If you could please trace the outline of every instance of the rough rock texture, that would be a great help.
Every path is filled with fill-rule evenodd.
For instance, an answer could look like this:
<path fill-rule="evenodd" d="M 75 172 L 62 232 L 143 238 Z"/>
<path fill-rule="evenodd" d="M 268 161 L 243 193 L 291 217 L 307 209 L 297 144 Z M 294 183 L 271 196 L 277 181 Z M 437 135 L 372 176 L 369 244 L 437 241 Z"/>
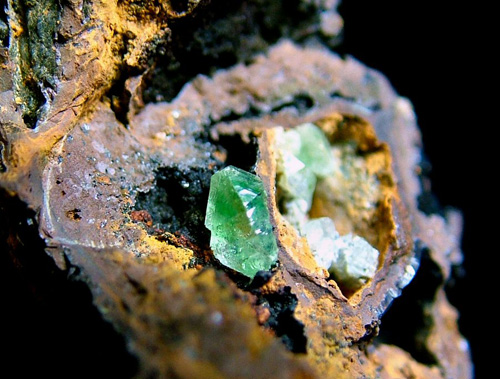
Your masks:
<path fill-rule="evenodd" d="M 23 2 L 8 4 L 9 47 L 2 47 L 0 64 L 1 187 L 24 200 L 38 215 L 39 232 L 46 242 L 46 250 L 62 270 L 76 268 L 93 293 L 93 301 L 102 314 L 126 339 L 128 348 L 139 360 L 141 377 L 270 377 L 472 377 L 468 343 L 458 333 L 456 312 L 446 299 L 443 287 L 450 275 L 451 265 L 460 263 L 459 235 L 461 228 L 459 214 L 427 215 L 418 210 L 420 137 L 410 103 L 394 92 L 384 77 L 351 58 L 342 59 L 327 49 L 341 25 L 333 1 L 297 1 L 295 10 L 304 23 L 295 28 L 286 25 L 294 16 L 278 1 L 266 6 L 260 1 L 238 2 L 222 12 L 224 1 L 190 2 L 69 2 L 60 7 L 49 7 L 47 30 L 36 32 L 28 25 L 38 10 Z M 343 230 L 361 235 L 380 251 L 379 266 L 374 278 L 354 293 L 339 287 L 315 261 L 305 242 L 281 215 L 276 199 L 275 126 L 289 127 L 311 121 L 320 126 L 332 143 L 355 142 L 359 154 L 379 180 L 376 207 L 370 217 L 363 217 L 365 210 L 348 204 L 316 206 L 316 213 L 326 212 Z M 279 263 L 275 269 L 249 283 L 245 278 L 219 264 L 208 247 L 209 232 L 203 227 L 210 175 L 229 164 L 257 173 L 263 181 L 279 250 Z M 421 257 L 436 267 L 421 307 L 423 326 L 405 329 L 417 346 L 410 354 L 384 338 L 384 312 L 416 273 Z M 192 58 L 205 49 L 212 58 L 211 65 L 228 67 L 215 71 L 208 67 L 182 70 L 183 52 Z M 37 55 L 52 63 L 45 71 L 25 63 Z M 279 16 L 258 23 L 251 18 L 274 7 Z M 243 38 L 236 45 L 227 25 L 241 25 Z M 205 35 L 181 18 L 200 19 Z M 195 42 L 188 44 L 181 33 L 190 27 Z M 162 87 L 175 73 L 183 88 L 174 79 L 169 93 Z M 245 56 L 249 43 L 258 56 Z M 218 27 L 205 25 L 212 16 Z M 155 53 L 167 56 L 152 62 Z"/>

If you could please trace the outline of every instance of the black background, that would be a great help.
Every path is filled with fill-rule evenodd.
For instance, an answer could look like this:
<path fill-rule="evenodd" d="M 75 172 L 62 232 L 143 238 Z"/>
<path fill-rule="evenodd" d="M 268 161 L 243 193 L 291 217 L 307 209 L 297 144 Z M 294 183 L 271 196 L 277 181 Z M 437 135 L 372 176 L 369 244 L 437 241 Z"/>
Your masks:
<path fill-rule="evenodd" d="M 494 314 L 496 303 L 494 276 L 498 251 L 494 227 L 498 212 L 498 191 L 494 189 L 496 163 L 495 148 L 496 111 L 493 104 L 497 79 L 490 70 L 492 41 L 488 29 L 490 25 L 487 9 L 481 8 L 481 3 L 469 4 L 426 1 L 379 1 L 345 0 L 339 9 L 345 23 L 343 44 L 340 49 L 341 53 L 351 55 L 367 65 L 384 73 L 399 94 L 410 99 L 413 104 L 422 134 L 425 155 L 432 165 L 430 176 L 433 192 L 442 206 L 460 209 L 464 218 L 464 231 L 462 243 L 465 258 L 463 274 L 448 292 L 449 299 L 460 311 L 459 329 L 469 341 L 472 349 L 476 378 L 492 377 L 486 365 L 494 363 L 490 350 L 497 337 Z"/>

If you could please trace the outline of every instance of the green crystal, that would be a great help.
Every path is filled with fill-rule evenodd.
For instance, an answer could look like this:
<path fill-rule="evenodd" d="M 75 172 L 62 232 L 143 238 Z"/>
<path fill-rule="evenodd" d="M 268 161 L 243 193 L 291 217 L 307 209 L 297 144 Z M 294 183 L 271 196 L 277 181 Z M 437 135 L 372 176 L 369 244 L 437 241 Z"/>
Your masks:
<path fill-rule="evenodd" d="M 212 176 L 206 215 L 205 225 L 211 232 L 210 244 L 216 258 L 224 265 L 252 278 L 261 270 L 269 270 L 278 259 L 278 249 L 269 216 L 267 204 L 267 196 L 261 178 L 232 166 L 228 166 Z"/>
<path fill-rule="evenodd" d="M 322 130 L 311 122 L 286 131 L 281 127 L 275 128 L 277 149 L 277 185 L 280 191 L 280 202 L 286 219 L 294 226 L 300 230 L 307 220 L 318 179 L 331 175 L 335 170 L 336 163 L 332 154 L 331 146 Z"/>
<path fill-rule="evenodd" d="M 301 143 L 299 152 L 296 155 L 298 159 L 304 163 L 306 167 L 310 169 L 314 174 L 321 178 L 327 177 L 333 173 L 335 168 L 335 163 L 332 156 L 331 147 L 329 142 L 322 130 L 317 126 L 311 123 L 306 123 L 296 127 L 295 131 L 299 134 Z"/>

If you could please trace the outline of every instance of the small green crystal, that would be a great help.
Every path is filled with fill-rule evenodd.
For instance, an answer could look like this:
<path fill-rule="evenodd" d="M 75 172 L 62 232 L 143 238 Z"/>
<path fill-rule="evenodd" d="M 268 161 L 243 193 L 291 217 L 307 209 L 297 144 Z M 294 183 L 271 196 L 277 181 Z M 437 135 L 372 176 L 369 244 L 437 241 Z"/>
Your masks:
<path fill-rule="evenodd" d="M 318 179 L 331 175 L 335 170 L 336 161 L 334 161 L 330 145 L 323 131 L 317 126 L 311 123 L 307 123 L 285 131 L 282 127 L 276 127 L 277 161 L 277 185 L 280 191 L 280 202 L 286 218 L 291 224 L 300 230 L 307 220 L 313 197 Z"/>
<path fill-rule="evenodd" d="M 301 199 L 305 201 L 307 205 L 306 213 L 310 209 L 316 185 L 316 177 L 313 172 L 306 167 L 305 164 L 288 151 L 281 151 L 281 156 L 279 160 L 277 169 L 280 174 L 278 181 L 278 186 L 283 192 L 284 197 L 288 199 Z"/>
<path fill-rule="evenodd" d="M 331 147 L 329 142 L 322 130 L 317 126 L 311 123 L 306 123 L 296 127 L 295 130 L 300 136 L 300 150 L 296 156 L 301 161 L 316 175 L 320 178 L 324 178 L 327 177 L 333 173 L 335 168 L 335 163 L 332 156 Z"/>
<path fill-rule="evenodd" d="M 269 216 L 267 204 L 267 196 L 261 178 L 232 166 L 228 166 L 212 176 L 206 215 L 205 225 L 211 232 L 210 244 L 216 258 L 223 264 L 251 278 L 260 270 L 269 270 L 278 259 L 278 249 Z"/>

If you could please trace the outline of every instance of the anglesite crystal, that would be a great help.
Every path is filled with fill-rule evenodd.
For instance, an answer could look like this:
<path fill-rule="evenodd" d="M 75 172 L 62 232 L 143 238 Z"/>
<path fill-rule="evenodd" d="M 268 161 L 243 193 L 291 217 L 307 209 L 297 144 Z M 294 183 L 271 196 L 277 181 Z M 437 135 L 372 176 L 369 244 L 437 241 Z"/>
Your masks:
<path fill-rule="evenodd" d="M 228 166 L 212 176 L 206 214 L 205 225 L 211 232 L 210 244 L 215 256 L 222 264 L 235 270 L 251 278 L 260 270 L 269 270 L 278 259 L 278 249 L 269 216 L 266 193 L 261 179 L 257 176 L 232 166 Z"/>

